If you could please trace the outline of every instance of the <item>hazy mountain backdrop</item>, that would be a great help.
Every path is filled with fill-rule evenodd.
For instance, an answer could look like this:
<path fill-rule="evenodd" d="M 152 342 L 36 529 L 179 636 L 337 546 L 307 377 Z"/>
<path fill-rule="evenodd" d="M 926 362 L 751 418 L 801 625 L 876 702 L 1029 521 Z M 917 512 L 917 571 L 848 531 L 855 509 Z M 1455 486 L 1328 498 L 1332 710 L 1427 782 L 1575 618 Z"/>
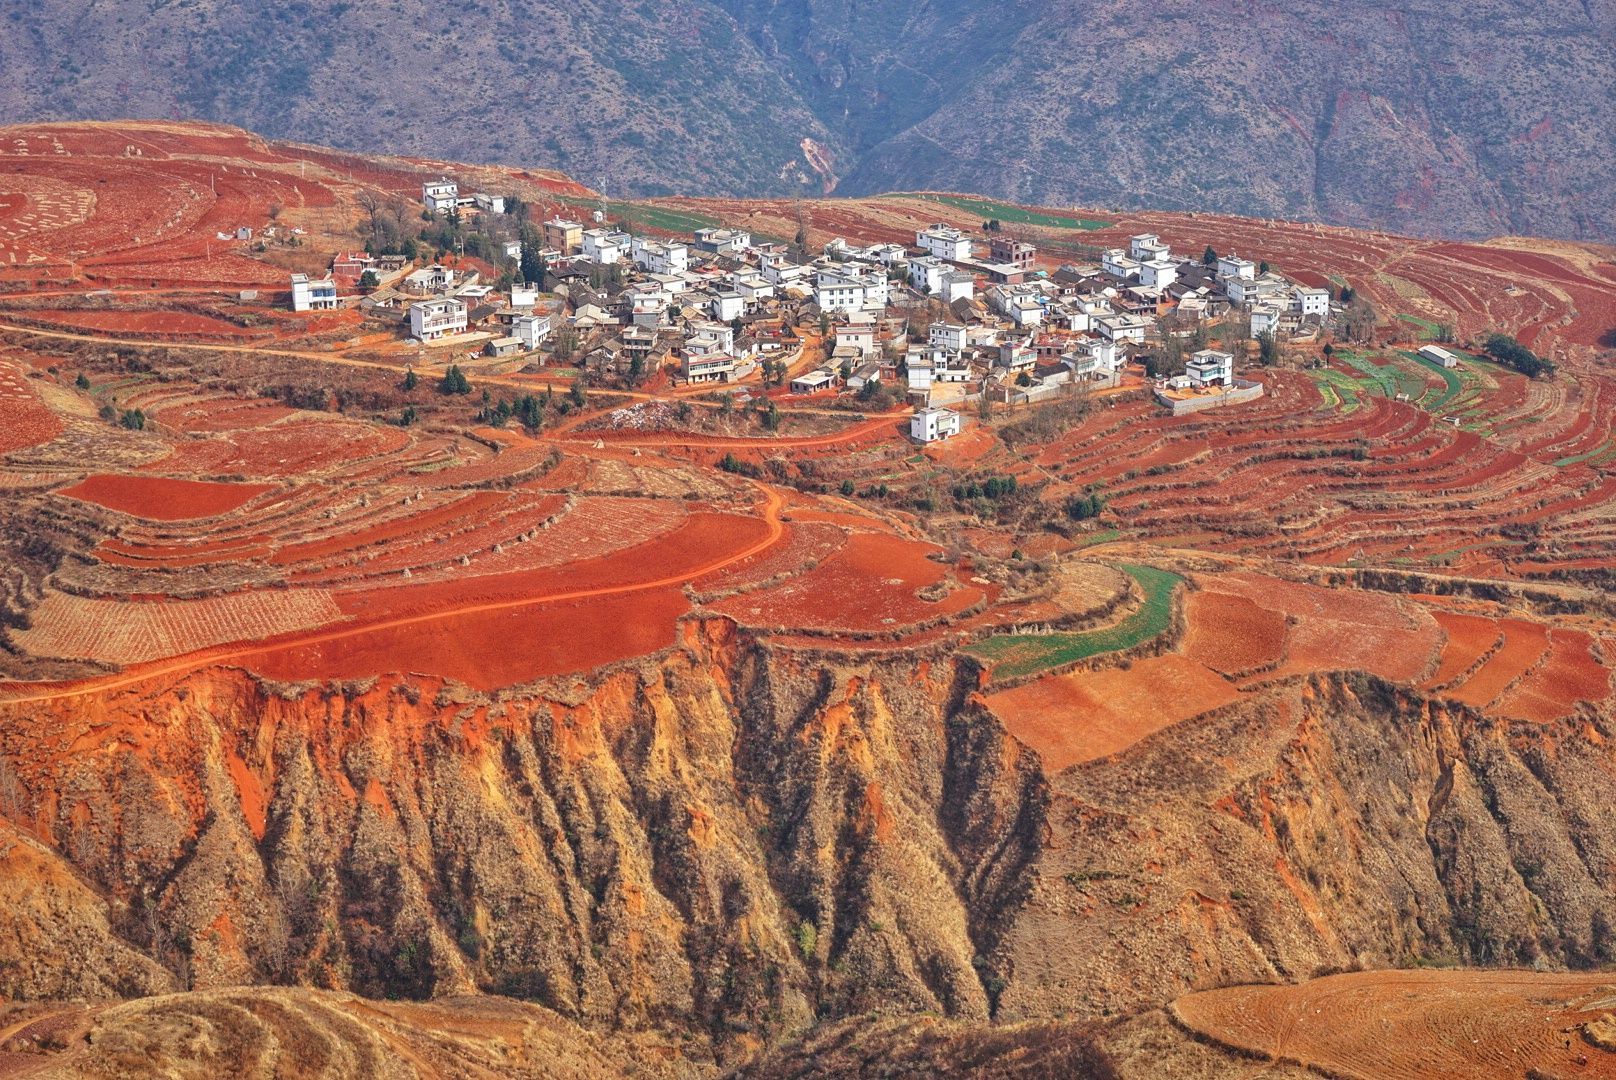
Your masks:
<path fill-rule="evenodd" d="M 0 0 L 0 120 L 184 116 L 234 122 L 269 135 L 372 150 L 553 166 L 612 193 L 753 195 L 796 191 L 967 190 L 1038 203 L 1221 210 L 1462 236 L 1522 233 L 1616 240 L 1616 0 L 1359 0 L 1355 3 L 1182 0 L 619 0 L 472 0 L 447 6 L 418 0 L 93 0 Z"/>

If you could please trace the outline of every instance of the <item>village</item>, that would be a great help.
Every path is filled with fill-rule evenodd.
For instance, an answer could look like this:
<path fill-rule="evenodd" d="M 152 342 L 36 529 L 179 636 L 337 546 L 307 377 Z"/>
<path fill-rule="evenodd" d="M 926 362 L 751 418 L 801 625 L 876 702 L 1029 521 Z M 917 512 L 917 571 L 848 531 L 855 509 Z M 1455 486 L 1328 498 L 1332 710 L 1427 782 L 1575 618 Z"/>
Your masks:
<path fill-rule="evenodd" d="M 1281 342 L 1318 345 L 1341 323 L 1349 291 L 1297 283 L 1264 263 L 1227 252 L 1176 253 L 1154 233 L 1141 233 L 1090 263 L 1041 264 L 1036 246 L 988 220 L 979 236 L 941 222 L 916 230 L 912 246 L 833 239 L 814 254 L 801 231 L 795 245 L 724 227 L 697 228 L 687 240 L 634 234 L 596 209 L 583 221 L 560 216 L 534 223 L 515 197 L 462 193 L 457 181 L 441 179 L 422 184 L 422 219 L 463 248 L 467 221 L 483 258 L 431 260 L 363 251 L 338 255 L 323 280 L 296 273 L 290 282 L 293 311 L 320 311 L 355 304 L 420 350 L 425 369 L 566 371 L 594 386 L 728 392 L 739 406 L 756 400 L 847 399 L 866 409 L 912 404 L 910 435 L 921 443 L 958 435 L 965 415 L 1054 399 L 1144 389 L 1175 416 L 1250 401 L 1264 394 L 1263 382 L 1239 374 L 1250 363 L 1270 363 Z"/>

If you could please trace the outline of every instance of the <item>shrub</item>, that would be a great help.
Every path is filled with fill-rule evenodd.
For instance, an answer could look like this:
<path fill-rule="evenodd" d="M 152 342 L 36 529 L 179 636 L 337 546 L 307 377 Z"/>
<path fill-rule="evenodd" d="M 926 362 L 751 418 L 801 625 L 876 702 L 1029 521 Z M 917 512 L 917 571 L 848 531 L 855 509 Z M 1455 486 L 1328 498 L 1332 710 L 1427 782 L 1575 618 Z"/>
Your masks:
<path fill-rule="evenodd" d="M 448 394 L 470 394 L 472 387 L 458 366 L 451 364 L 445 373 L 440 384 L 440 392 Z"/>

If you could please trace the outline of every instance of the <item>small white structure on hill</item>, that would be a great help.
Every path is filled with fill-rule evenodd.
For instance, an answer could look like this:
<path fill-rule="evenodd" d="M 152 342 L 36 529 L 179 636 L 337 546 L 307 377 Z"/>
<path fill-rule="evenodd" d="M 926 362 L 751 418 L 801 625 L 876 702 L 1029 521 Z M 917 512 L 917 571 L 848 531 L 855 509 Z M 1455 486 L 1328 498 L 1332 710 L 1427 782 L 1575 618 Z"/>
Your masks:
<path fill-rule="evenodd" d="M 911 418 L 910 429 L 911 437 L 920 442 L 927 443 L 943 440 L 958 434 L 961 426 L 961 419 L 958 413 L 945 408 L 931 407 L 917 411 Z"/>
<path fill-rule="evenodd" d="M 297 273 L 291 275 L 292 309 L 296 312 L 304 312 L 312 310 L 333 310 L 339 306 L 335 282 L 329 278 L 313 281 L 305 274 Z"/>
<path fill-rule="evenodd" d="M 1460 359 L 1451 352 L 1436 345 L 1425 345 L 1418 350 L 1418 355 L 1446 369 L 1454 369 L 1460 366 Z"/>
<path fill-rule="evenodd" d="M 446 178 L 423 183 L 423 201 L 427 210 L 435 214 L 447 213 L 458 206 L 458 184 Z"/>

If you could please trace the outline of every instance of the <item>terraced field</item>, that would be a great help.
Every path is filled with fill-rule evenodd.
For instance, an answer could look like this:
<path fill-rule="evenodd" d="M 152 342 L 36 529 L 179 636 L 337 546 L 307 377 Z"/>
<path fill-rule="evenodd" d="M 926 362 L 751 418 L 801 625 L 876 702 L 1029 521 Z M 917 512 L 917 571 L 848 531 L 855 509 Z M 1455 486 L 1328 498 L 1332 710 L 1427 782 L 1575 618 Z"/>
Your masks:
<path fill-rule="evenodd" d="M 989 663 L 993 678 L 1000 681 L 1020 678 L 1108 653 L 1128 650 L 1166 634 L 1172 623 L 1174 593 L 1183 580 L 1178 574 L 1148 566 L 1124 563 L 1121 568 L 1132 577 L 1140 592 L 1139 603 L 1116 625 L 1082 632 L 1037 634 L 1018 633 L 995 635 L 965 650 Z"/>
<path fill-rule="evenodd" d="M 1326 1075 L 1367 1079 L 1448 1076 L 1515 1080 L 1523 1076 L 1616 1076 L 1616 1055 L 1582 1037 L 1582 1026 L 1595 1024 L 1616 1005 L 1616 984 L 1605 974 L 1561 974 L 1506 971 L 1381 971 L 1337 975 L 1292 986 L 1240 986 L 1188 995 L 1170 1006 L 1175 1019 L 1206 1038 L 1267 1061 L 1303 1065 Z"/>

